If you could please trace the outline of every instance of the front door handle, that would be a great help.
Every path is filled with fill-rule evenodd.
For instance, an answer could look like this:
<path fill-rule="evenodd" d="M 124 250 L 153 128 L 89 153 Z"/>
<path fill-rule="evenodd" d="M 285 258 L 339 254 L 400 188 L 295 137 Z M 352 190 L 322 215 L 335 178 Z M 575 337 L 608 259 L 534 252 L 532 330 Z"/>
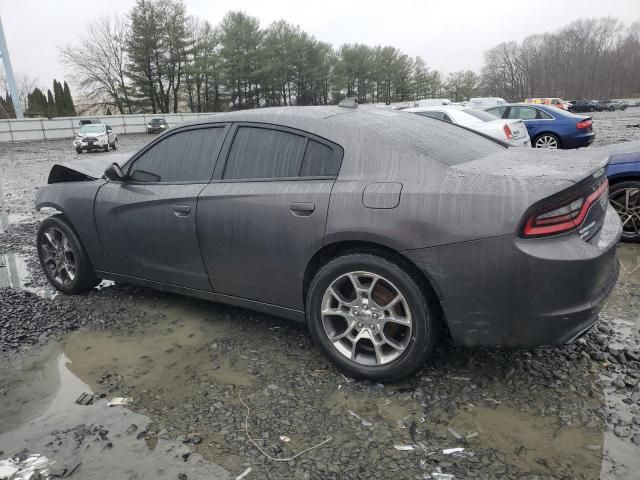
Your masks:
<path fill-rule="evenodd" d="M 290 204 L 290 209 L 293 214 L 297 216 L 308 216 L 312 214 L 315 210 L 315 206 L 313 203 L 303 202 L 294 202 Z"/>
<path fill-rule="evenodd" d="M 191 207 L 187 205 L 173 205 L 172 207 L 174 214 L 178 217 L 185 217 L 189 215 L 191 210 Z"/>

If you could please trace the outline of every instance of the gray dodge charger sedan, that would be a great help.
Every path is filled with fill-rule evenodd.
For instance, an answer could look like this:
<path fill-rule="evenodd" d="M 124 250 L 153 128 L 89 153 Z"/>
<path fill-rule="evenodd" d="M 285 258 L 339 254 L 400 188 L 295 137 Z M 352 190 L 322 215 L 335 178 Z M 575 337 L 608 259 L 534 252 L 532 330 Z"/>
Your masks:
<path fill-rule="evenodd" d="M 127 282 L 240 306 L 305 322 L 319 348 L 349 375 L 387 381 L 415 372 L 431 352 L 440 333 L 447 328 L 453 340 L 467 346 L 528 347 L 568 343 L 591 327 L 618 276 L 616 248 L 621 232 L 619 217 L 607 201 L 606 158 L 591 152 L 544 152 L 510 148 L 455 125 L 403 112 L 360 107 L 284 107 L 220 114 L 169 130 L 138 152 L 106 168 L 116 157 L 98 156 L 80 162 L 57 164 L 50 170 L 49 185 L 37 191 L 37 208 L 51 207 L 59 212 L 43 221 L 36 236 L 42 269 L 54 287 L 68 295 L 88 290 L 104 279 Z"/>

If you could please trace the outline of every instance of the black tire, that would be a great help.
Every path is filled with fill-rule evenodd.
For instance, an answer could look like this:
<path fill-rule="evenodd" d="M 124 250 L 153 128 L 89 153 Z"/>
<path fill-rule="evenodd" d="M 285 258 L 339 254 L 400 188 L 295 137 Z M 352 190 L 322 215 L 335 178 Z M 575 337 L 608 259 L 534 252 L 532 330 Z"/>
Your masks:
<path fill-rule="evenodd" d="M 610 112 L 614 112 L 615 111 L 615 107 L 614 106 L 610 106 L 609 109 Z"/>
<path fill-rule="evenodd" d="M 109 152 L 110 148 L 110 145 L 107 139 L 107 143 L 103 149 L 104 152 Z"/>
<path fill-rule="evenodd" d="M 562 148 L 562 144 L 559 138 L 555 135 L 551 133 L 542 133 L 536 137 L 532 142 L 532 148 L 554 148 L 552 147 L 543 147 L 538 145 L 545 143 L 555 142 L 557 150 Z"/>
<path fill-rule="evenodd" d="M 638 193 L 630 196 L 630 201 L 633 201 L 633 207 L 640 206 L 640 180 L 628 180 L 615 183 L 609 187 L 609 198 L 613 207 L 614 207 L 620 216 L 623 223 L 627 218 L 625 200 L 625 191 L 630 190 L 634 191 L 638 189 Z M 640 243 L 640 221 L 635 220 L 634 216 L 623 224 L 622 241 L 633 243 Z"/>
<path fill-rule="evenodd" d="M 100 283 L 100 281 L 95 274 L 89 258 L 86 252 L 74 230 L 66 218 L 61 214 L 57 214 L 47 218 L 41 222 L 37 234 L 37 247 L 39 260 L 42 268 L 49 282 L 59 291 L 66 294 L 76 294 L 85 292 L 90 290 Z M 52 230 L 61 232 L 66 238 L 72 254 L 64 255 L 68 258 L 72 255 L 75 271 L 74 278 L 65 283 L 55 278 L 52 266 L 52 262 L 46 260 L 45 245 L 50 246 L 51 244 L 44 235 Z"/>
<path fill-rule="evenodd" d="M 593 112 L 595 111 L 595 107 L 591 106 L 589 108 L 589 112 Z"/>
<path fill-rule="evenodd" d="M 76 151 L 79 155 L 80 154 L 82 153 L 82 149 L 78 147 L 76 147 Z"/>
<path fill-rule="evenodd" d="M 381 256 L 369 253 L 353 253 L 335 258 L 322 267 L 311 282 L 306 301 L 307 321 L 311 336 L 322 352 L 334 363 L 352 377 L 368 379 L 375 381 L 394 381 L 414 373 L 422 366 L 425 360 L 432 352 L 439 336 L 440 320 L 434 313 L 435 309 L 430 307 L 430 302 L 414 277 L 397 264 Z M 329 338 L 324 326 L 321 310 L 324 295 L 333 282 L 350 272 L 368 272 L 383 277 L 383 281 L 390 281 L 404 298 L 409 308 L 411 320 L 411 333 L 406 340 L 406 346 L 400 355 L 388 363 L 377 365 L 367 365 L 354 361 L 338 351 Z"/>
<path fill-rule="evenodd" d="M 621 109 L 623 111 L 625 111 L 627 108 L 626 104 L 625 106 L 622 106 Z"/>
<path fill-rule="evenodd" d="M 117 150 L 117 142 L 118 142 L 117 138 L 116 138 L 113 143 L 112 148 L 113 150 Z"/>

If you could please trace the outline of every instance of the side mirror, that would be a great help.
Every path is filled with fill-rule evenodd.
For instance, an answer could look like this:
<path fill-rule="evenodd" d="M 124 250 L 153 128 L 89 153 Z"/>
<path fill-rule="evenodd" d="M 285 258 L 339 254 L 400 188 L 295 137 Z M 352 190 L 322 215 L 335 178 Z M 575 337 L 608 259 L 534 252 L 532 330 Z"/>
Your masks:
<path fill-rule="evenodd" d="M 104 173 L 105 177 L 110 180 L 115 181 L 121 181 L 125 179 L 125 175 L 117 163 L 112 163 L 112 165 L 107 168 Z"/>

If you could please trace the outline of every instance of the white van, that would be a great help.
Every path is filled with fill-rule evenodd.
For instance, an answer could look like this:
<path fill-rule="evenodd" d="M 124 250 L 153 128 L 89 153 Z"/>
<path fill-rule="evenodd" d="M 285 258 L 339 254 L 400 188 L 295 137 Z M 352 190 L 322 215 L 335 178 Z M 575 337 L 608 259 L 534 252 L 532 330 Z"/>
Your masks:
<path fill-rule="evenodd" d="M 509 103 L 505 99 L 498 97 L 475 97 L 470 99 L 467 105 L 468 108 L 484 109 L 486 108 L 498 106 Z"/>

